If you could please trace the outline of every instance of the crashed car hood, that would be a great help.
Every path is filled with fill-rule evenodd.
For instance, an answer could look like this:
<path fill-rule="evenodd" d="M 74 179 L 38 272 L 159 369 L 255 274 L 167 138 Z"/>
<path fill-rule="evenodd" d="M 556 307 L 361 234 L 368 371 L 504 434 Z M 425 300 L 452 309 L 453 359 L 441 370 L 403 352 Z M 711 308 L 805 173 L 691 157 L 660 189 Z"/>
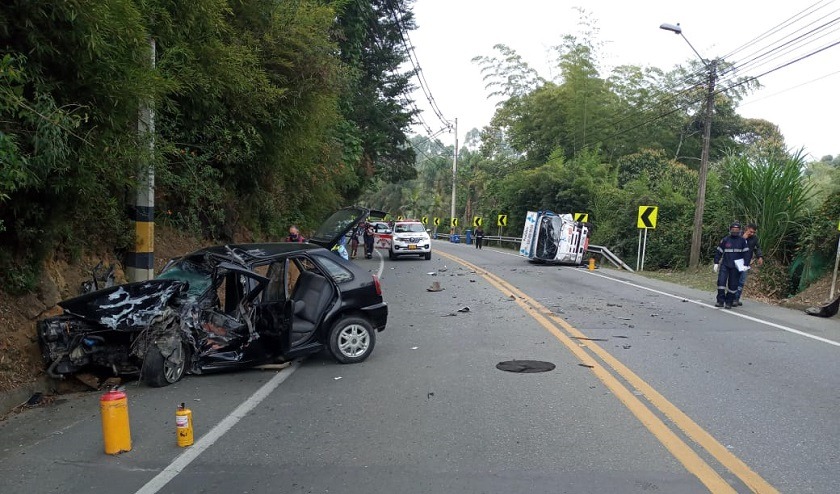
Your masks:
<path fill-rule="evenodd" d="M 187 286 L 185 282 L 172 279 L 157 279 L 110 287 L 63 301 L 58 304 L 67 313 L 114 330 L 139 330 L 147 327 L 154 317 L 160 314 L 172 297 L 186 290 Z"/>

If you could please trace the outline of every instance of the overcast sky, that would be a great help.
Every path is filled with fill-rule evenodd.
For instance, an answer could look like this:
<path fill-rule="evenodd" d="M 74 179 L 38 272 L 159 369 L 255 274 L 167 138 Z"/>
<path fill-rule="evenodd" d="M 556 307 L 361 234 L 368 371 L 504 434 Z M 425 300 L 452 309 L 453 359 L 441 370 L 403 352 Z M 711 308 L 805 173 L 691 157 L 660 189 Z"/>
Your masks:
<path fill-rule="evenodd" d="M 679 35 L 659 29 L 661 23 L 681 24 L 684 36 L 704 58 L 725 57 L 729 63 L 744 63 L 798 37 L 804 38 L 791 51 L 756 61 L 744 67 L 741 76 L 755 76 L 840 41 L 840 0 L 830 0 L 780 3 L 754 0 L 658 1 L 478 0 L 416 0 L 413 8 L 418 28 L 409 35 L 428 88 L 445 118 L 458 121 L 460 143 L 467 131 L 487 125 L 494 111 L 495 101 L 488 100 L 478 65 L 470 61 L 475 56 L 494 56 L 494 44 L 504 44 L 515 50 L 545 78 L 552 78 L 549 48 L 561 44 L 563 34 L 579 34 L 577 7 L 583 6 L 597 22 L 599 40 L 605 43 L 601 56 L 604 65 L 601 76 L 607 76 L 611 67 L 622 65 L 652 66 L 667 70 L 697 58 L 689 45 Z M 813 159 L 840 153 L 840 48 L 839 44 L 760 78 L 763 88 L 745 99 L 738 111 L 742 116 L 767 119 L 779 126 L 790 148 L 804 147 Z M 414 96 L 428 126 L 436 131 L 443 126 L 430 108 L 423 93 L 418 89 Z M 439 137 L 447 144 L 453 143 L 454 137 L 449 133 Z M 755 39 L 777 28 L 778 32 L 762 39 Z M 807 34 L 823 25 L 822 31 Z M 417 133 L 426 133 L 418 126 Z"/>

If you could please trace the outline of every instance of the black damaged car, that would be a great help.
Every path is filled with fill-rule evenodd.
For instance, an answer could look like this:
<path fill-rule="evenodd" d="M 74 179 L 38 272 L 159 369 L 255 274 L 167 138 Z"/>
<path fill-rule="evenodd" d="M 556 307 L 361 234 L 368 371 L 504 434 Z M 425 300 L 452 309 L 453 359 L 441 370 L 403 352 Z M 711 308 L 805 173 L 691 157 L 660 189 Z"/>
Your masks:
<path fill-rule="evenodd" d="M 388 311 L 376 276 L 330 251 L 356 224 L 371 213 L 365 208 L 344 208 L 330 217 L 307 243 L 275 243 L 228 245 L 205 248 L 169 262 L 156 279 L 110 287 L 60 302 L 64 314 L 39 321 L 36 332 L 50 377 L 60 378 L 84 370 L 103 369 L 115 375 L 137 375 L 149 386 L 162 387 L 180 380 L 185 373 L 198 374 L 250 366 L 307 355 L 326 349 L 342 364 L 365 361 L 375 347 L 376 333 L 385 329 Z"/>

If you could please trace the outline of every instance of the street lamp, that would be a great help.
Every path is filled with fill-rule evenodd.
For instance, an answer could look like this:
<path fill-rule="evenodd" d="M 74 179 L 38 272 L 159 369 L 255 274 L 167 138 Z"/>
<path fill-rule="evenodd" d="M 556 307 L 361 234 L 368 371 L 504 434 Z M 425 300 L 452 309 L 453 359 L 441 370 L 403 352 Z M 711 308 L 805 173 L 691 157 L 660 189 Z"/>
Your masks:
<path fill-rule="evenodd" d="M 682 29 L 679 23 L 675 25 L 664 23 L 659 28 L 681 35 L 708 70 L 708 82 L 707 86 L 706 111 L 704 122 L 704 131 L 701 156 L 701 162 L 698 177 L 698 189 L 690 251 L 689 267 L 696 268 L 699 264 L 703 218 L 705 203 L 705 193 L 707 177 L 711 126 L 714 103 L 714 93 L 716 77 L 716 59 L 709 62 L 702 57 L 682 33 Z"/>

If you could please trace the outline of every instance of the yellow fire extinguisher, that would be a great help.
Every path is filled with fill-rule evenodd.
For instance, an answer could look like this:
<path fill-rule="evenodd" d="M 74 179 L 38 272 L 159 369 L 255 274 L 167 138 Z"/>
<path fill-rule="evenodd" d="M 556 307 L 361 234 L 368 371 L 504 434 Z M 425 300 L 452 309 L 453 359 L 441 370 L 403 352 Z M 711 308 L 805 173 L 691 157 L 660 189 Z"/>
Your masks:
<path fill-rule="evenodd" d="M 119 454 L 131 450 L 131 442 L 128 412 L 127 397 L 126 393 L 122 390 L 112 388 L 101 396 L 100 401 L 100 406 L 105 454 Z"/>
<path fill-rule="evenodd" d="M 193 428 L 192 411 L 186 408 L 184 403 L 181 403 L 176 412 L 176 421 L 177 443 L 179 447 L 186 447 L 192 445 L 194 441 Z"/>

